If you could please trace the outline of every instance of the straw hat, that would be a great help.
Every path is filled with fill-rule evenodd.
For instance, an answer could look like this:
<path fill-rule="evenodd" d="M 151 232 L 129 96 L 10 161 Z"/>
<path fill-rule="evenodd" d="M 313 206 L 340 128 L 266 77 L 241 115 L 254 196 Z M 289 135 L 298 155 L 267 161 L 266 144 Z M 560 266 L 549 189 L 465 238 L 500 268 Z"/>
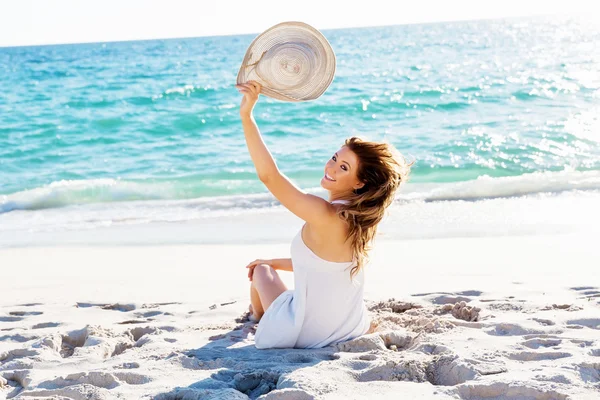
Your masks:
<path fill-rule="evenodd" d="M 261 93 L 267 96 L 278 100 L 295 102 L 312 100 L 317 98 L 323 94 L 333 80 L 336 67 L 336 61 L 335 54 L 330 44 L 321 32 L 306 23 L 291 21 L 277 24 L 263 32 L 255 38 L 248 48 L 237 76 L 237 84 L 244 83 L 250 80 L 255 80 L 262 85 Z"/>

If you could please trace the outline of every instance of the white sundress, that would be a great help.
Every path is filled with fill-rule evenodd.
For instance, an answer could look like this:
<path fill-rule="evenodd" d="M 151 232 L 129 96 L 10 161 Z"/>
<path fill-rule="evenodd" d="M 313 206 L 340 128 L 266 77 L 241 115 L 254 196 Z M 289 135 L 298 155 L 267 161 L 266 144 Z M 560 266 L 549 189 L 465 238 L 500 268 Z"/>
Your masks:
<path fill-rule="evenodd" d="M 364 271 L 362 267 L 352 283 L 350 276 L 352 262 L 333 262 L 324 260 L 312 252 L 305 244 L 302 238 L 302 228 L 291 242 L 291 255 L 294 277 L 294 288 L 283 292 L 276 298 L 263 315 L 258 324 L 254 339 L 256 348 L 260 349 L 277 348 L 319 348 L 352 339 L 367 333 L 370 327 L 370 320 L 363 300 L 364 286 Z"/>

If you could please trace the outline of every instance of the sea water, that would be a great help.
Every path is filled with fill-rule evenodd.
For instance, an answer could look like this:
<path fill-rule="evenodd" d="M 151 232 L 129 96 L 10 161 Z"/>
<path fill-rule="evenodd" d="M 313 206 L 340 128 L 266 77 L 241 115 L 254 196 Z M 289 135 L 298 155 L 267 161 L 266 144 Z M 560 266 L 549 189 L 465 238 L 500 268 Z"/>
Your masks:
<path fill-rule="evenodd" d="M 403 237 L 423 237 L 433 232 L 458 235 L 479 232 L 501 232 L 506 224 L 506 206 L 515 220 L 511 227 L 523 226 L 523 209 L 538 210 L 538 199 L 553 197 L 551 215 L 564 211 L 559 220 L 589 223 L 593 215 L 567 212 L 569 200 L 583 200 L 592 213 L 600 197 L 600 28 L 586 21 L 563 17 L 522 18 L 344 29 L 322 31 L 335 51 L 338 66 L 332 84 L 318 100 L 292 104 L 261 96 L 254 111 L 258 126 L 281 171 L 306 191 L 325 196 L 319 185 L 326 161 L 352 135 L 392 142 L 413 165 L 409 181 L 399 191 L 393 212 L 410 219 L 399 221 L 392 229 Z M 271 226 L 253 239 L 277 239 L 282 231 L 277 221 L 285 212 L 258 179 L 247 149 L 238 112 L 242 96 L 234 87 L 240 63 L 255 34 L 230 36 L 104 43 L 0 48 L 0 246 L 40 243 L 73 232 L 87 232 L 86 240 L 101 236 L 103 242 L 123 242 L 124 238 L 101 233 L 105 228 L 122 229 L 127 240 L 148 241 L 148 227 L 166 224 L 183 229 L 177 238 L 156 234 L 152 242 L 173 241 L 205 242 L 248 238 L 248 227 Z M 434 218 L 444 222 L 426 232 L 422 229 Z M 533 226 L 547 220 L 546 215 L 528 222 Z M 475 210 L 485 210 L 477 218 L 470 215 Z M 279 215 L 268 224 L 265 215 Z M 216 229 L 229 220 L 229 229 Z"/>

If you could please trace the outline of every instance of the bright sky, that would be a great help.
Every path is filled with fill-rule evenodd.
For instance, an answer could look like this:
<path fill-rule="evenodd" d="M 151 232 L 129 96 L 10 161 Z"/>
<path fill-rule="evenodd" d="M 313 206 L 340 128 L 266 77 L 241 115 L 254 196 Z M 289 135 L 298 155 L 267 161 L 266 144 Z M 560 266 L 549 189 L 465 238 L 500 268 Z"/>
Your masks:
<path fill-rule="evenodd" d="M 343 0 L 194 0 L 0 0 L 0 47 L 41 44 L 101 42 L 125 40 L 203 36 L 248 33 L 259 33 L 280 22 L 293 20 L 305 22 L 319 29 L 402 24 L 443 21 L 481 19 L 548 14 L 575 14 L 589 16 L 597 15 L 589 9 L 594 0 L 504 0 L 500 1 L 482 0 Z"/>

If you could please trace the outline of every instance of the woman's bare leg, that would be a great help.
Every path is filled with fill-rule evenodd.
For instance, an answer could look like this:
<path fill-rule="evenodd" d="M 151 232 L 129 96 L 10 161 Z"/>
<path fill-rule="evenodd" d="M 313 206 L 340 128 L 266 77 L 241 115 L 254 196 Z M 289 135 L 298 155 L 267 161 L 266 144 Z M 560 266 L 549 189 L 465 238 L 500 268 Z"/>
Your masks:
<path fill-rule="evenodd" d="M 254 281 L 252 281 L 250 289 L 251 309 L 250 311 L 254 317 L 257 321 L 261 318 L 264 313 L 264 310 L 261 303 L 259 295 L 255 287 L 254 286 Z"/>
<path fill-rule="evenodd" d="M 259 320 L 264 313 L 275 299 L 282 293 L 287 290 L 287 288 L 275 270 L 266 264 L 256 265 L 252 276 L 251 293 L 251 302 L 254 314 Z"/>

